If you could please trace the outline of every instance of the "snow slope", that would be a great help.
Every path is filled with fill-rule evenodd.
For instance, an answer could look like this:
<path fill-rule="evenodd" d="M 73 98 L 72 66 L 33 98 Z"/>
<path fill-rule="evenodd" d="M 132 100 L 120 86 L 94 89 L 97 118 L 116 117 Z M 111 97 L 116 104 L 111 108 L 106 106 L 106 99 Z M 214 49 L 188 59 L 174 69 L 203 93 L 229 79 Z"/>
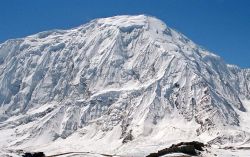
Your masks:
<path fill-rule="evenodd" d="M 84 25 L 68 30 L 55 30 L 43 32 L 20 39 L 8 40 L 0 45 L 0 149 L 19 149 L 43 151 L 49 154 L 83 150 L 102 153 L 106 152 L 140 156 L 179 141 L 196 139 L 218 145 L 240 145 L 249 143 L 250 139 L 249 119 L 250 113 L 250 69 L 242 69 L 233 65 L 228 65 L 218 56 L 200 47 L 180 33 L 170 28 L 156 18 L 143 15 L 136 16 L 118 16 L 94 20 Z"/>

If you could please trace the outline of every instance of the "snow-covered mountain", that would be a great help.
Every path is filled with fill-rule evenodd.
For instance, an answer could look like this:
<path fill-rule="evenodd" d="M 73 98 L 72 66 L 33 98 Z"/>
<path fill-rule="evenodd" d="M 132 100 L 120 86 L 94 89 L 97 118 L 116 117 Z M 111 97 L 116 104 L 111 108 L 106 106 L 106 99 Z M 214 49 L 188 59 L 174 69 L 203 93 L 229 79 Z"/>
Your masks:
<path fill-rule="evenodd" d="M 118 16 L 94 20 L 84 25 L 68 30 L 55 30 L 43 32 L 20 39 L 8 40 L 0 45 L 0 149 L 20 149 L 44 151 L 50 153 L 80 150 L 98 152 L 105 152 L 140 155 L 157 148 L 168 145 L 175 141 L 192 140 L 196 139 L 218 145 L 247 144 L 250 140 L 250 110 L 250 69 L 242 69 L 236 66 L 227 64 L 218 56 L 200 47 L 180 33 L 170 28 L 156 18 L 143 15 L 137 16 Z"/>

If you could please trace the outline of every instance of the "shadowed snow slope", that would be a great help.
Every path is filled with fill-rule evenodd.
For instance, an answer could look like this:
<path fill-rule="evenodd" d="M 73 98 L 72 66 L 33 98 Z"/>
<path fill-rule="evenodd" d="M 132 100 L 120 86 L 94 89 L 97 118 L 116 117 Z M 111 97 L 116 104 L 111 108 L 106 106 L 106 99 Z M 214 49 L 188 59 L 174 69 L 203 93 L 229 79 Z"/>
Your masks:
<path fill-rule="evenodd" d="M 82 26 L 68 30 L 55 30 L 43 32 L 20 39 L 8 40 L 0 45 L 0 149 L 20 148 L 30 150 L 40 150 L 51 153 L 82 150 L 100 152 L 145 154 L 145 150 L 154 150 L 178 141 L 199 139 L 203 141 L 221 145 L 234 144 L 243 144 L 249 141 L 250 128 L 245 125 L 250 122 L 245 118 L 241 121 L 240 114 L 247 118 L 250 98 L 250 70 L 227 64 L 218 56 L 200 47 L 183 35 L 168 27 L 162 21 L 148 16 L 140 15 L 138 16 L 118 16 L 94 20 Z"/>

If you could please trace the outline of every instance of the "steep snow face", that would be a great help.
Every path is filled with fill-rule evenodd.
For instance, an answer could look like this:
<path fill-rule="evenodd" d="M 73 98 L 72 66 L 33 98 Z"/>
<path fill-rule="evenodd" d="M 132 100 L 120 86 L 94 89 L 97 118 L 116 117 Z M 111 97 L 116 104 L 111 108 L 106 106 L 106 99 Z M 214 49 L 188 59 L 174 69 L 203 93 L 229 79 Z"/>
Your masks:
<path fill-rule="evenodd" d="M 137 16 L 118 16 L 94 20 L 82 26 L 68 30 L 56 30 L 35 34 L 22 39 L 9 40 L 0 45 L 0 133 L 7 139 L 0 143 L 5 147 L 15 146 L 26 147 L 43 144 L 54 141 L 72 139 L 81 137 L 94 143 L 100 139 L 117 142 L 115 146 L 122 145 L 121 141 L 135 141 L 145 139 L 165 142 L 161 137 L 169 138 L 175 134 L 179 134 L 185 139 L 199 137 L 205 141 L 223 139 L 219 137 L 233 133 L 243 138 L 232 142 L 244 142 L 248 137 L 248 131 L 241 128 L 238 113 L 248 112 L 241 100 L 250 100 L 250 70 L 236 67 L 225 64 L 221 58 L 199 47 L 183 35 L 166 26 L 163 22 L 155 18 L 142 15 Z M 219 142 L 224 143 L 231 140 L 231 136 L 227 139 Z M 111 139 L 110 134 L 114 135 Z"/>

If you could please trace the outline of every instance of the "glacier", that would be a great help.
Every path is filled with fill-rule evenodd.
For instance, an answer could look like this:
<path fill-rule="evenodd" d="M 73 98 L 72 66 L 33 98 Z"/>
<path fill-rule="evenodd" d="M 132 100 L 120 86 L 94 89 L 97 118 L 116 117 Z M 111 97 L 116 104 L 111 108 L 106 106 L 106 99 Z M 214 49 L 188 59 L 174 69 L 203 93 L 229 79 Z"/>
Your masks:
<path fill-rule="evenodd" d="M 190 140 L 194 139 L 217 146 L 241 146 L 250 144 L 250 101 L 250 69 L 243 69 L 235 65 L 229 65 L 220 57 L 196 44 L 179 32 L 169 27 L 162 21 L 154 17 L 143 15 L 130 16 L 124 15 L 97 19 L 78 27 L 67 30 L 54 30 L 43 32 L 18 39 L 12 39 L 0 44 L 0 153 L 9 150 L 43 151 L 49 155 L 63 152 L 80 150 L 101 153 L 112 153 L 130 156 L 142 156 L 150 152 L 169 145 L 177 141 Z"/>

